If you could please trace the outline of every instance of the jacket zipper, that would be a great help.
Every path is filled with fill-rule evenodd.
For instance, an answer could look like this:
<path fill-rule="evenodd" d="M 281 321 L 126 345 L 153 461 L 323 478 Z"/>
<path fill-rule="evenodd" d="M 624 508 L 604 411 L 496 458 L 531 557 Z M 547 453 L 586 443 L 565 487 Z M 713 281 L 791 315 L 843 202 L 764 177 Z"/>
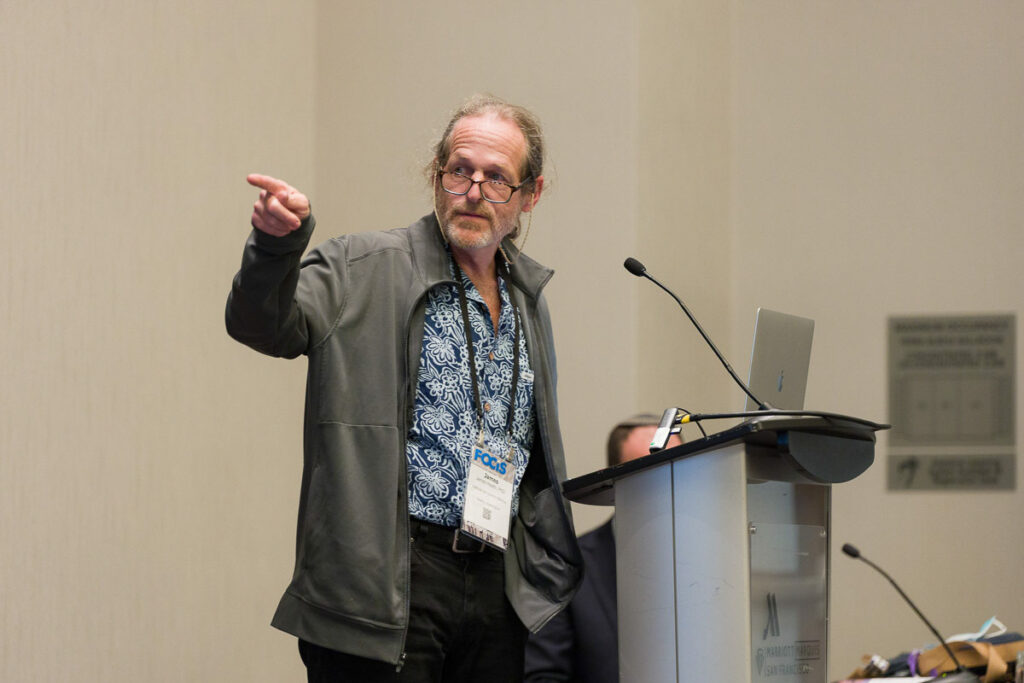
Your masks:
<path fill-rule="evenodd" d="M 403 446 L 401 456 L 404 462 L 406 457 L 405 450 L 411 410 L 414 410 L 414 405 L 409 404 L 412 387 L 419 378 L 412 378 L 409 362 L 409 354 L 410 350 L 409 335 L 411 331 L 411 323 L 413 315 L 420 303 L 429 293 L 431 287 L 427 287 L 418 297 L 406 317 L 403 348 L 403 361 L 405 365 L 405 386 L 402 391 L 403 403 L 401 412 L 404 433 L 402 442 Z M 405 645 L 411 620 L 411 565 L 412 540 L 411 535 L 407 533 L 409 540 L 405 570 L 406 578 L 405 603 L 407 623 L 403 631 L 398 662 L 395 668 L 396 673 L 400 673 L 406 661 Z M 403 482 L 408 480 L 407 465 L 404 472 Z M 408 498 L 405 505 L 408 507 Z"/>

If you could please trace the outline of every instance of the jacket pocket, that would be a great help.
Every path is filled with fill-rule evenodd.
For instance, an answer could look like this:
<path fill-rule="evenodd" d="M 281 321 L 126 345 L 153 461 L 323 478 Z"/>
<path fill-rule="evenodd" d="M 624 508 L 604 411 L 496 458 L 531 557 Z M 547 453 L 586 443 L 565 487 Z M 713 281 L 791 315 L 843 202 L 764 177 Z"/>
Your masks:
<path fill-rule="evenodd" d="M 560 494 L 553 487 L 547 487 L 533 494 L 522 497 L 519 517 L 522 524 L 522 554 L 520 570 L 530 585 L 542 588 L 549 599 L 561 603 L 567 601 L 576 589 L 581 573 L 582 559 L 570 527 L 566 523 L 558 498 Z"/>
<path fill-rule="evenodd" d="M 399 490 L 401 473 L 401 441 L 397 428 L 388 426 L 356 425 L 328 422 L 317 425 L 318 458 L 310 475 L 294 589 L 309 602 L 348 617 L 384 625 L 404 624 L 405 612 L 404 584 L 408 557 L 408 539 L 397 533 L 399 506 L 405 501 Z"/>

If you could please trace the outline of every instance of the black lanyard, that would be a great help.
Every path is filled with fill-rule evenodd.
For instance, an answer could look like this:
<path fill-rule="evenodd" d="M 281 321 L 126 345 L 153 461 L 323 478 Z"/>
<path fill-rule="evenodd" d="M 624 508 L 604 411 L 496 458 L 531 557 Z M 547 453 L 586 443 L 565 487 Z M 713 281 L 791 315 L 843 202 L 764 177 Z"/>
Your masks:
<path fill-rule="evenodd" d="M 454 267 L 459 295 L 459 299 L 467 344 L 468 358 L 472 385 L 479 426 L 478 444 L 482 446 L 484 437 L 484 414 L 483 405 L 480 397 L 473 339 L 469 317 L 466 291 L 462 279 L 462 271 L 453 257 L 452 262 Z M 513 310 L 514 326 L 513 367 L 509 407 L 507 412 L 506 429 L 508 434 L 509 452 L 505 459 L 511 459 L 513 418 L 519 374 L 520 358 L 520 320 L 518 308 L 509 291 L 509 298 Z M 508 270 L 507 265 L 503 263 L 507 283 Z M 500 286 L 499 288 L 499 304 L 500 302 Z"/>

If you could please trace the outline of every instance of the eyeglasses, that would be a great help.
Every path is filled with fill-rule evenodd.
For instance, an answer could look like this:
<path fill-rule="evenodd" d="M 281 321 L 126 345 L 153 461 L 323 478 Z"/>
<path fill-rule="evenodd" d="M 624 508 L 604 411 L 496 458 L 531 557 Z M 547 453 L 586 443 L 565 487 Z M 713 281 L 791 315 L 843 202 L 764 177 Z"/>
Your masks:
<path fill-rule="evenodd" d="M 439 170 L 438 174 L 441 180 L 441 184 L 444 191 L 450 194 L 461 196 L 468 194 L 474 184 L 479 184 L 482 198 L 489 203 L 501 204 L 509 202 L 514 193 L 528 183 L 529 178 L 518 185 L 513 185 L 497 180 L 474 180 L 470 177 L 456 171 L 449 171 Z"/>

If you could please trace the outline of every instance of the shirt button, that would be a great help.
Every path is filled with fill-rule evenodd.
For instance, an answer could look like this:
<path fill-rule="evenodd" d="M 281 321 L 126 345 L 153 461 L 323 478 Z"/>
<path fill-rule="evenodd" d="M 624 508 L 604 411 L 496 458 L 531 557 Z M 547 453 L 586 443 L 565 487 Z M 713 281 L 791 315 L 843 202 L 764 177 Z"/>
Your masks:
<path fill-rule="evenodd" d="M 489 402 L 485 402 L 483 407 L 486 412 L 489 412 L 491 409 L 491 405 Z"/>
<path fill-rule="evenodd" d="M 494 353 L 493 351 L 488 354 L 489 360 L 493 361 L 494 359 Z"/>

